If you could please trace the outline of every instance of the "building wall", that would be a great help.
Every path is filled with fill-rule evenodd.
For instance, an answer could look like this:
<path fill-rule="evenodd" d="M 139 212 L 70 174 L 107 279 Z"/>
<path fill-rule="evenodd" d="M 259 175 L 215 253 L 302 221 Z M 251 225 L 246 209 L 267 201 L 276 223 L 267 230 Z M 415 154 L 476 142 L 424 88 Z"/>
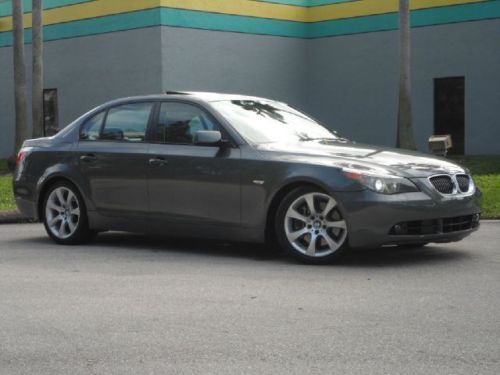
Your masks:
<path fill-rule="evenodd" d="M 308 63 L 306 108 L 324 122 L 337 129 L 347 137 L 363 142 L 387 145 L 395 145 L 398 99 L 399 67 L 398 47 L 398 31 L 386 31 L 309 40 L 307 47 Z M 492 141 L 500 138 L 500 50 L 497 37 L 500 33 L 500 20 L 491 20 L 416 28 L 412 30 L 412 87 L 414 127 L 419 150 L 427 150 L 427 138 L 433 134 L 434 119 L 433 78 L 465 76 L 465 124 L 466 154 L 500 153 L 500 142 Z"/>
<path fill-rule="evenodd" d="M 275 98 L 303 108 L 305 98 L 304 81 L 306 69 L 305 48 L 305 39 L 222 32 L 182 28 L 162 27 L 162 40 L 163 86 L 164 90 L 177 90 L 231 92 Z"/>
<path fill-rule="evenodd" d="M 119 97 L 162 92 L 161 73 L 160 27 L 149 28 L 46 42 L 44 52 L 45 88 L 58 88 L 59 123 L 62 127 L 92 108 L 106 101 Z M 0 158 L 8 157 L 13 151 L 14 133 L 14 117 L 12 47 L 0 48 L 0 66 L 10 67 L 10 69 L 0 69 L 0 111 L 2 133 L 0 137 Z M 31 62 L 30 44 L 27 49 L 26 61 Z M 27 63 L 27 73 L 31 71 L 31 64 Z M 28 81 L 28 88 L 32 87 Z M 32 113 L 28 113 L 29 119 Z"/>
<path fill-rule="evenodd" d="M 59 89 L 59 118 L 62 126 L 86 110 L 110 98 L 169 90 L 202 90 L 246 93 L 279 99 L 308 111 L 348 137 L 362 141 L 389 145 L 394 144 L 397 108 L 398 64 L 398 0 L 176 0 L 44 0 L 45 87 Z M 490 140 L 498 134 L 499 73 L 498 36 L 500 32 L 500 0 L 413 0 L 412 5 L 413 49 L 413 92 L 415 125 L 420 149 L 426 150 L 426 139 L 432 132 L 433 115 L 432 78 L 463 75 L 466 79 L 466 153 L 499 153 L 498 143 Z M 1 117 L 0 158 L 12 153 L 14 120 L 11 18 L 9 2 L 0 4 L 0 108 Z M 24 0 L 28 67 L 29 72 L 31 29 L 30 0 Z"/>

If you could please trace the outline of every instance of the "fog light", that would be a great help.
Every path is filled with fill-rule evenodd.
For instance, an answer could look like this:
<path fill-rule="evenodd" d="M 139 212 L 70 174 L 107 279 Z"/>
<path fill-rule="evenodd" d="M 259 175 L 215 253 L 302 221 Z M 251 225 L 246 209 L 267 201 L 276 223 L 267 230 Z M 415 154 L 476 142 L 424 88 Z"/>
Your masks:
<path fill-rule="evenodd" d="M 398 224 L 394 226 L 394 233 L 397 234 L 401 234 L 402 232 L 402 226 Z"/>
<path fill-rule="evenodd" d="M 476 214 L 474 215 L 473 216 L 473 221 L 474 223 L 478 223 L 480 219 L 480 214 Z"/>

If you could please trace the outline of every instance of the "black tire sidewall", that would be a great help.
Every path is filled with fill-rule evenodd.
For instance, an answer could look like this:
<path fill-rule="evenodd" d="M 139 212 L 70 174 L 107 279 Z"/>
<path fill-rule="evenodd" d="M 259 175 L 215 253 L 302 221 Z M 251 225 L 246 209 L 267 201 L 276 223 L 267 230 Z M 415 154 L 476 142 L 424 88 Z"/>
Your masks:
<path fill-rule="evenodd" d="M 291 204 L 298 198 L 303 195 L 311 193 L 319 193 L 331 196 L 331 195 L 316 187 L 310 186 L 305 186 L 303 187 L 299 187 L 293 190 L 284 197 L 277 210 L 275 220 L 275 231 L 278 242 L 281 248 L 296 259 L 304 263 L 313 264 L 329 264 L 339 259 L 348 251 L 348 240 L 347 236 L 342 246 L 338 250 L 331 254 L 323 257 L 311 257 L 303 254 L 298 251 L 291 245 L 286 236 L 284 224 L 286 213 Z M 342 216 L 345 221 L 345 214 L 341 211 Z M 336 201 L 338 200 L 332 196 Z"/>
<path fill-rule="evenodd" d="M 82 243 L 90 239 L 92 234 L 90 230 L 89 230 L 87 213 L 84 201 L 79 191 L 71 182 L 61 181 L 55 183 L 49 188 L 44 196 L 42 209 L 43 221 L 46 232 L 54 242 L 64 245 L 73 245 Z M 80 210 L 80 217 L 75 232 L 70 236 L 63 239 L 59 238 L 53 234 L 48 225 L 45 212 L 48 199 L 51 193 L 56 189 L 61 187 L 67 188 L 72 191 L 77 198 Z"/>

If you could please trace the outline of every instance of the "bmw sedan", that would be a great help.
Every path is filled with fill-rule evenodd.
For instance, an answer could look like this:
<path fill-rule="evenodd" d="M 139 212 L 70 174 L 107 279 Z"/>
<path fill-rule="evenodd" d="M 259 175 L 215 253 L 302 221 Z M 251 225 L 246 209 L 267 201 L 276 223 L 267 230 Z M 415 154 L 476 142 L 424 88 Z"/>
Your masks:
<path fill-rule="evenodd" d="M 75 244 L 87 241 L 102 231 L 113 230 L 266 243 L 280 247 L 299 260 L 310 263 L 330 262 L 353 248 L 374 248 L 385 245 L 422 246 L 428 243 L 457 241 L 469 235 L 478 228 L 480 214 L 479 193 L 468 170 L 447 160 L 419 153 L 354 143 L 341 137 L 309 116 L 281 102 L 255 97 L 212 93 L 170 92 L 166 94 L 119 99 L 102 105 L 86 113 L 52 137 L 25 141 L 18 155 L 14 183 L 17 205 L 23 213 L 44 223 L 48 235 L 58 244 Z"/>

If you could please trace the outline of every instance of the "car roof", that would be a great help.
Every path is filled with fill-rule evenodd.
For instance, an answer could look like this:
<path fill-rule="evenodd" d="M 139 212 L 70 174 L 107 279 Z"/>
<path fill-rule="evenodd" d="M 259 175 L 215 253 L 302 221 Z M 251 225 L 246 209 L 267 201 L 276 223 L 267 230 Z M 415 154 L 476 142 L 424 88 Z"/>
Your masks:
<path fill-rule="evenodd" d="M 236 94 L 209 92 L 181 91 L 168 91 L 163 94 L 146 95 L 126 97 L 114 100 L 105 104 L 116 104 L 122 102 L 141 100 L 163 100 L 168 98 L 173 99 L 187 99 L 196 101 L 209 102 L 232 100 L 241 100 L 266 101 L 271 100 L 262 97 Z"/>

